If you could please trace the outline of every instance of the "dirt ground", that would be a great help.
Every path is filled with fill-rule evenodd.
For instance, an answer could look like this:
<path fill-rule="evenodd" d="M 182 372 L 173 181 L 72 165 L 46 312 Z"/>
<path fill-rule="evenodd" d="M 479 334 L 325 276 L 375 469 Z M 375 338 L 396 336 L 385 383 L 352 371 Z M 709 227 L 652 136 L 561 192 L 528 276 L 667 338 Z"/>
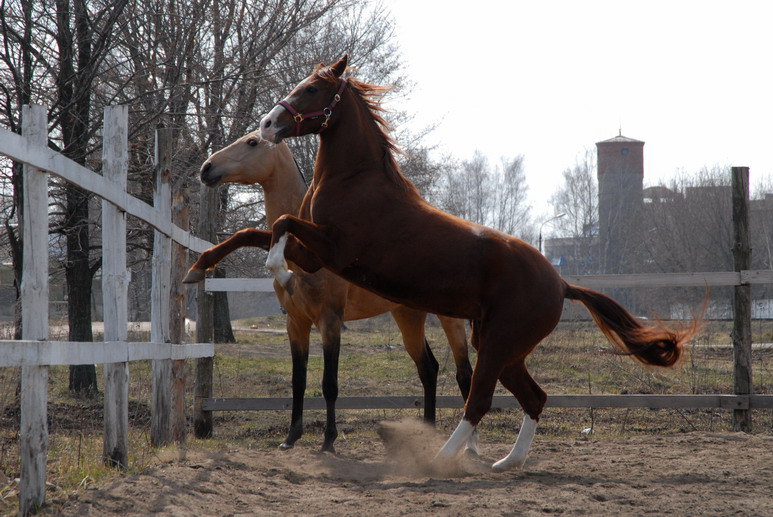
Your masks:
<path fill-rule="evenodd" d="M 555 514 L 584 515 L 773 515 L 773 436 L 699 432 L 664 436 L 647 435 L 616 439 L 551 439 L 537 435 L 524 469 L 502 473 L 491 473 L 489 465 L 507 453 L 512 444 L 481 444 L 482 458 L 462 456 L 457 463 L 441 470 L 430 461 L 443 438 L 414 420 L 386 423 L 385 441 L 377 439 L 354 442 L 340 436 L 336 456 L 300 446 L 290 451 L 243 449 L 174 452 L 174 457 L 160 458 L 157 465 L 140 475 L 128 475 L 108 486 L 84 490 L 62 510 L 62 515 L 109 516 L 162 515 L 166 516 L 309 515 L 347 516 L 448 515 L 532 515 Z"/>

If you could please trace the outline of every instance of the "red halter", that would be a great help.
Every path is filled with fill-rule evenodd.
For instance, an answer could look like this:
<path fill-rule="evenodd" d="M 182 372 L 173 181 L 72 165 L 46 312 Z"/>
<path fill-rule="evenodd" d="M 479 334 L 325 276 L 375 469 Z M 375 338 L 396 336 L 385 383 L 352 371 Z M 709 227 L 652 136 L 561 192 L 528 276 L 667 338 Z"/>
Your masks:
<path fill-rule="evenodd" d="M 316 132 L 320 132 L 326 128 L 333 109 L 341 99 L 341 95 L 346 87 L 347 83 L 347 79 L 342 79 L 339 87 L 331 102 L 323 110 L 305 114 L 300 113 L 286 100 L 279 101 L 278 104 L 284 108 L 293 116 L 296 126 L 295 136 L 300 136 L 301 124 L 305 119 L 314 119 L 325 116 L 325 118 L 320 129 Z"/>

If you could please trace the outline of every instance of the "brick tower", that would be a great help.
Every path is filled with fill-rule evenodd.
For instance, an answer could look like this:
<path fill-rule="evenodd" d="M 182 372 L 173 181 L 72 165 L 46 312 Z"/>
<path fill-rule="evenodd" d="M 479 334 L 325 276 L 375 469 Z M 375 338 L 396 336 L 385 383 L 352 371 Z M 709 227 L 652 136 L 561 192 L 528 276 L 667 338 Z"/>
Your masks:
<path fill-rule="evenodd" d="M 634 251 L 637 243 L 639 214 L 642 203 L 643 177 L 643 150 L 644 142 L 619 135 L 597 143 L 597 156 L 599 196 L 598 202 L 599 216 L 599 235 L 601 250 L 602 272 L 614 274 L 632 272 L 635 260 Z"/>

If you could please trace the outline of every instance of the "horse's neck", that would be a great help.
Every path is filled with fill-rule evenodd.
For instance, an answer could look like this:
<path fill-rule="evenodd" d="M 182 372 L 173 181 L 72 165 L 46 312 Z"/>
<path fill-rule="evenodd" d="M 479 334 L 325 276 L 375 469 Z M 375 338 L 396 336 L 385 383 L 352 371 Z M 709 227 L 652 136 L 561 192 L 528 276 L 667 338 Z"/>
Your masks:
<path fill-rule="evenodd" d="M 296 164 L 289 152 L 279 154 L 272 173 L 267 181 L 263 182 L 265 209 L 269 229 L 277 218 L 284 214 L 297 214 L 306 191 L 306 185 Z"/>
<path fill-rule="evenodd" d="M 346 182 L 360 180 L 382 182 L 388 191 L 394 186 L 398 192 L 412 191 L 416 188 L 399 173 L 392 157 L 386 154 L 392 152 L 384 138 L 383 134 L 362 100 L 358 100 L 355 106 L 341 105 L 341 117 L 336 123 L 320 135 L 320 146 L 315 167 L 315 180 L 321 188 L 328 178 Z"/>
<path fill-rule="evenodd" d="M 356 172 L 364 168 L 372 168 L 382 162 L 383 151 L 371 125 L 360 117 L 355 115 L 355 109 L 342 113 L 341 121 L 320 134 L 320 146 L 315 167 L 320 164 L 324 167 L 336 164 L 333 171 L 337 177 L 341 178 L 344 174 Z"/>

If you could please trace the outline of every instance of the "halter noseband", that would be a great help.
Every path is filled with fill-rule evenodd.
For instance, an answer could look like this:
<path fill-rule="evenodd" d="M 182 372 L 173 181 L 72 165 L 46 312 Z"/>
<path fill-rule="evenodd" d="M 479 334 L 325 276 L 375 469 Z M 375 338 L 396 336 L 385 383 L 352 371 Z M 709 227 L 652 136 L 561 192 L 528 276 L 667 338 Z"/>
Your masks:
<path fill-rule="evenodd" d="M 325 117 L 325 119 L 322 123 L 321 128 L 316 132 L 320 132 L 328 127 L 328 122 L 332 114 L 333 109 L 341 99 L 341 95 L 348 84 L 346 79 L 342 79 L 339 88 L 331 101 L 326 107 L 319 111 L 304 114 L 300 113 L 286 100 L 279 101 L 278 104 L 288 111 L 291 114 L 296 125 L 295 136 L 300 136 L 301 125 L 304 120 Z"/>

